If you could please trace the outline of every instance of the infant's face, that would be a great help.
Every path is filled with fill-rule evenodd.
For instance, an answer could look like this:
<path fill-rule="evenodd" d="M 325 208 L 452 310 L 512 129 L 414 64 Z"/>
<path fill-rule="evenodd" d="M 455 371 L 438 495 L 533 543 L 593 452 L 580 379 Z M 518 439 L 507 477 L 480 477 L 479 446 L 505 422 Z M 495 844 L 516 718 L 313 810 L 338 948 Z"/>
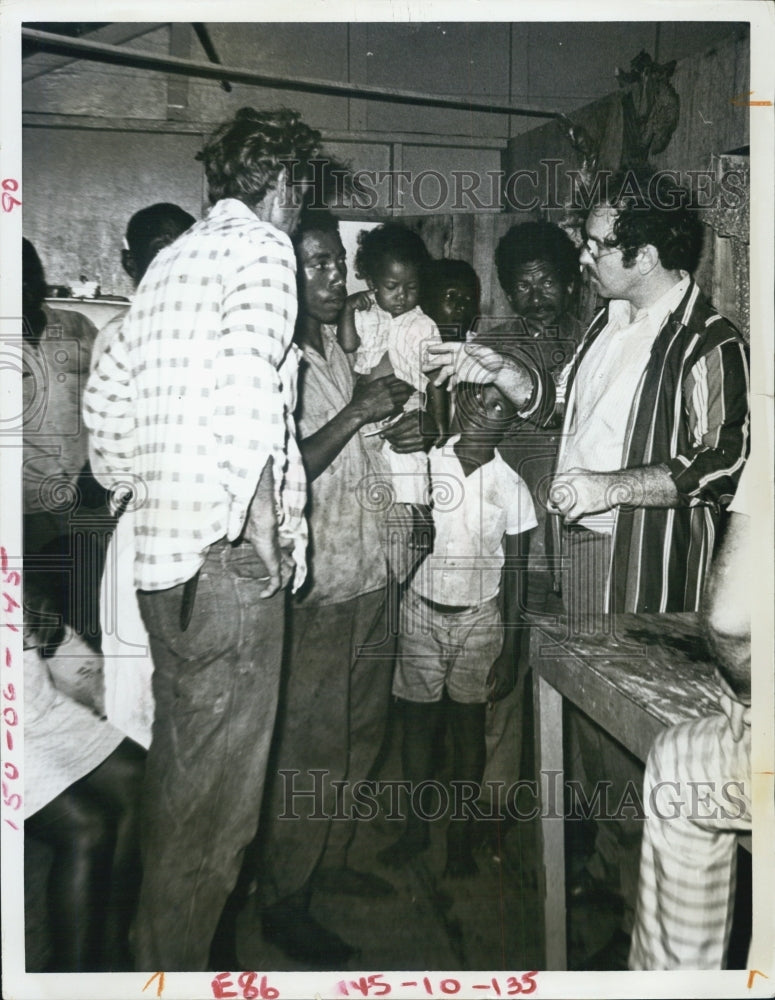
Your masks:
<path fill-rule="evenodd" d="M 377 304 L 392 316 L 396 317 L 411 310 L 417 305 L 419 297 L 419 278 L 415 267 L 395 261 L 386 260 L 380 270 L 374 277 L 370 283 L 371 289 L 374 293 Z"/>

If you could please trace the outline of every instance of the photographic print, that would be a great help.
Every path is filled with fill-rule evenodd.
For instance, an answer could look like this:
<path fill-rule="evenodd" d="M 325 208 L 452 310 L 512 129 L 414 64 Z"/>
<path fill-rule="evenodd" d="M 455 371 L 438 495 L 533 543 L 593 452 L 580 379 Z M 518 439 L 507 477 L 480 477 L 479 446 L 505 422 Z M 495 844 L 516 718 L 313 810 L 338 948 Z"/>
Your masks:
<path fill-rule="evenodd" d="M 5 997 L 332 998 L 771 996 L 773 989 L 773 805 L 773 5 L 750 3 L 433 4 L 289 5 L 108 3 L 99 23 L 93 6 L 25 1 L 0 7 L 3 109 L 0 167 L 2 398 L 3 989 Z"/>

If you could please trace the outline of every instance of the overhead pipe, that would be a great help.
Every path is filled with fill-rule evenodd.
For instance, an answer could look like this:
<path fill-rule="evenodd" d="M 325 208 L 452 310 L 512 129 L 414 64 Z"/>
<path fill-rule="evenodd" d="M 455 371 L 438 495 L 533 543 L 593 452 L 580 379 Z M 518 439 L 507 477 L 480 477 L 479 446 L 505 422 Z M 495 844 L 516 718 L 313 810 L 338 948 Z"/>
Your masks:
<path fill-rule="evenodd" d="M 267 87 L 324 94 L 335 96 L 489 113 L 548 119 L 558 118 L 558 113 L 537 109 L 479 102 L 412 91 L 366 85 L 334 82 L 314 79 L 288 78 L 259 73 L 249 69 L 207 64 L 198 61 L 134 50 L 130 50 L 117 46 L 22 27 L 21 34 L 23 39 L 45 50 L 101 62 L 220 81 L 227 79 L 234 82 Z"/>
<path fill-rule="evenodd" d="M 221 61 L 217 54 L 208 29 L 204 23 L 198 22 L 193 22 L 192 24 L 195 32 L 210 62 L 221 65 Z M 231 92 L 232 88 L 229 82 L 222 79 L 219 83 L 225 92 Z"/>

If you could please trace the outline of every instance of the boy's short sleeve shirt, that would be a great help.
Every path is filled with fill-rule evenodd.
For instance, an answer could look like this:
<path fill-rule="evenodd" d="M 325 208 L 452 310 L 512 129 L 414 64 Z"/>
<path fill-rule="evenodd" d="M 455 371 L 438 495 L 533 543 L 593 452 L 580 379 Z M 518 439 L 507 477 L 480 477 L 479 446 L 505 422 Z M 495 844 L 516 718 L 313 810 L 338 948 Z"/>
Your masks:
<path fill-rule="evenodd" d="M 435 535 L 433 552 L 421 565 L 412 585 L 414 590 L 431 600 L 448 605 L 472 606 L 480 604 L 498 594 L 504 558 L 503 535 L 516 535 L 535 527 L 537 523 L 532 498 L 525 483 L 497 452 L 492 460 L 466 476 L 453 448 L 456 438 L 452 438 L 443 448 L 432 448 L 429 456 L 433 486 Z"/>

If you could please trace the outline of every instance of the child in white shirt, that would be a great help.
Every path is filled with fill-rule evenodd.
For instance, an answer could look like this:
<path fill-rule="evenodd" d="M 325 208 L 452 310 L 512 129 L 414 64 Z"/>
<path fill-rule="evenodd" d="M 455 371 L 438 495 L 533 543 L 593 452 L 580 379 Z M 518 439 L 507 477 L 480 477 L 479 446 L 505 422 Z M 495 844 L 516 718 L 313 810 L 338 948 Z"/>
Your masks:
<path fill-rule="evenodd" d="M 520 652 L 520 572 L 518 536 L 537 525 L 533 503 L 527 486 L 495 449 L 516 416 L 515 408 L 493 384 L 478 386 L 464 383 L 458 386 L 452 436 L 444 447 L 433 447 L 429 457 L 434 486 L 434 546 L 403 593 L 393 693 L 400 701 L 403 717 L 402 762 L 405 778 L 414 790 L 431 779 L 434 749 L 442 737 L 444 714 L 448 716 L 453 743 L 452 787 L 473 786 L 478 793 L 485 765 L 485 726 L 487 705 L 506 696 L 516 681 Z M 402 866 L 429 844 L 429 822 L 413 793 L 405 830 L 398 841 L 381 852 L 378 859 L 391 867 Z M 452 814 L 447 833 L 447 875 L 458 877 L 476 872 L 471 843 L 472 817 L 457 807 Z M 454 794 L 449 798 L 455 808 L 472 797 Z"/>
<path fill-rule="evenodd" d="M 361 233 L 355 261 L 357 274 L 366 280 L 370 291 L 355 293 L 347 298 L 338 325 L 338 338 L 343 351 L 354 356 L 353 370 L 370 380 L 393 373 L 417 390 L 404 407 L 404 412 L 420 411 L 426 406 L 433 418 L 440 438 L 446 431 L 446 392 L 431 383 L 423 371 L 424 351 L 428 343 L 441 341 L 437 325 L 418 307 L 421 269 L 430 257 L 420 236 L 400 224 L 388 223 Z M 381 466 L 389 478 L 394 502 L 416 506 L 421 521 L 427 514 L 430 492 L 427 455 L 423 452 L 399 455 L 385 442 L 379 452 Z M 373 434 L 379 429 L 367 426 L 364 433 Z"/>

